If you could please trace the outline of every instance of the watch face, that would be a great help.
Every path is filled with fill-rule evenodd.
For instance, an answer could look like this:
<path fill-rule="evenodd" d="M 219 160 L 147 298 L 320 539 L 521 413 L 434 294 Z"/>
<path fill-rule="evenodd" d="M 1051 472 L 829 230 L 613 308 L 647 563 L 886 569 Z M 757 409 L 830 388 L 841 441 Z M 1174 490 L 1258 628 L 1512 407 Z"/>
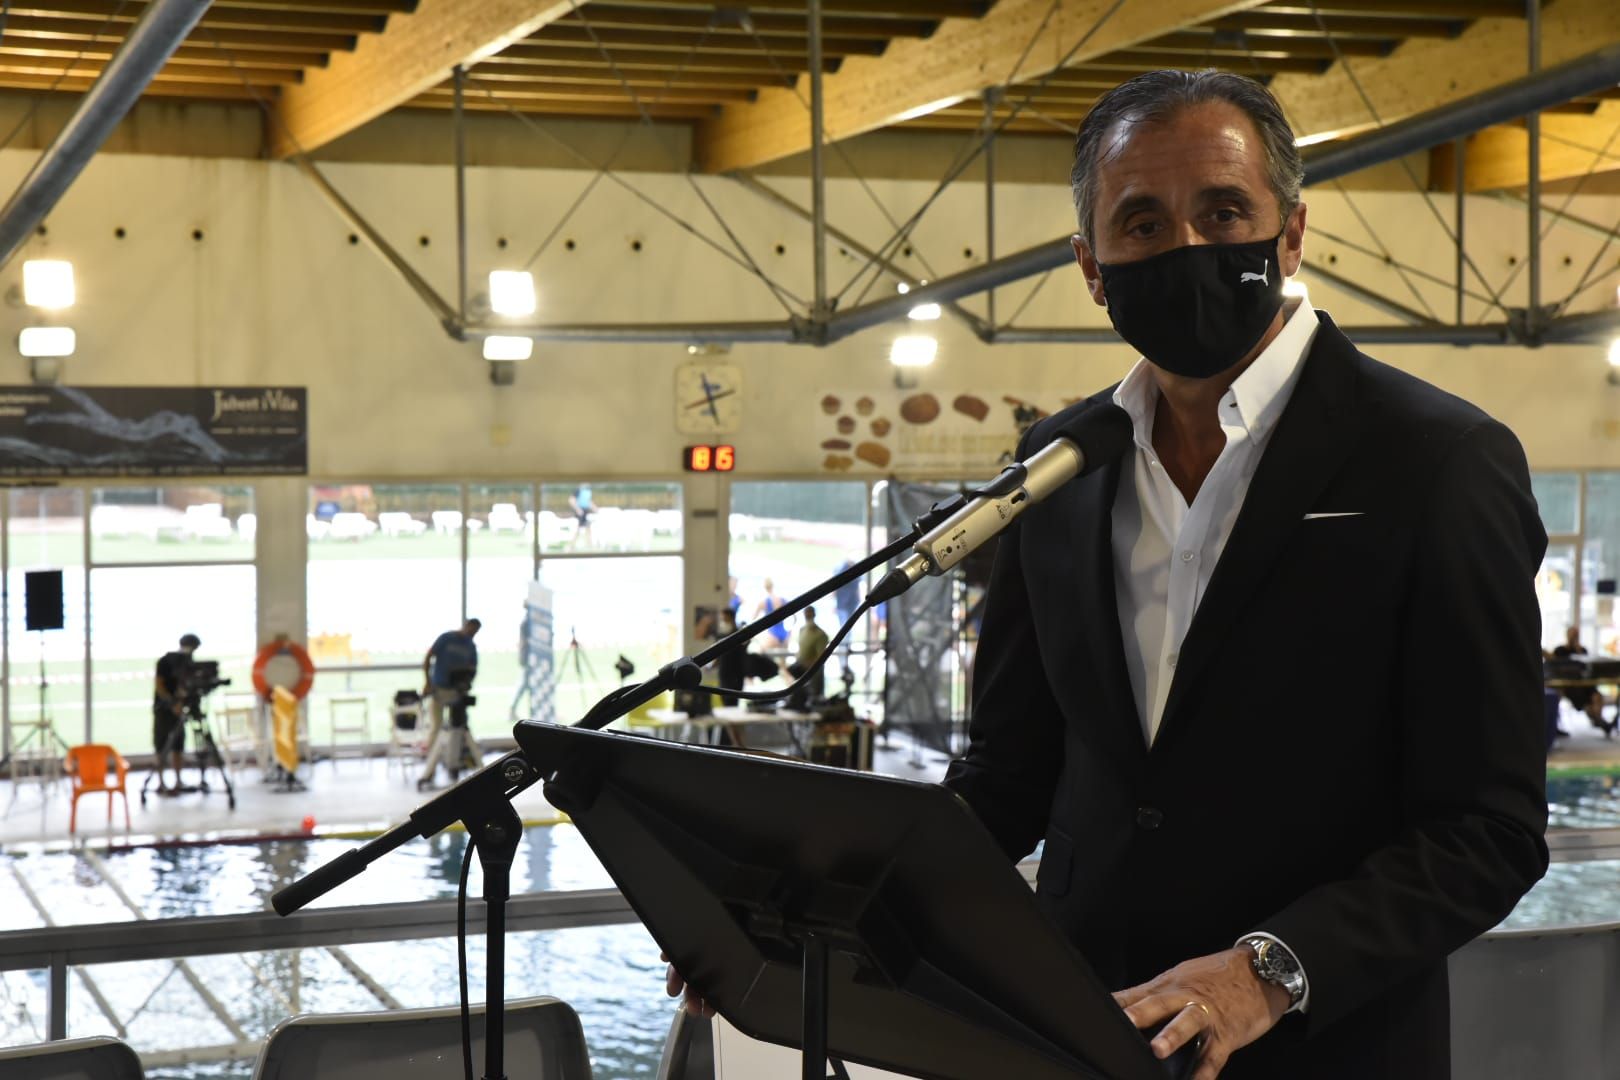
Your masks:
<path fill-rule="evenodd" d="M 1278 949 L 1272 941 L 1263 941 L 1257 944 L 1257 968 L 1262 976 L 1270 981 L 1281 982 L 1298 970 L 1285 950 Z"/>

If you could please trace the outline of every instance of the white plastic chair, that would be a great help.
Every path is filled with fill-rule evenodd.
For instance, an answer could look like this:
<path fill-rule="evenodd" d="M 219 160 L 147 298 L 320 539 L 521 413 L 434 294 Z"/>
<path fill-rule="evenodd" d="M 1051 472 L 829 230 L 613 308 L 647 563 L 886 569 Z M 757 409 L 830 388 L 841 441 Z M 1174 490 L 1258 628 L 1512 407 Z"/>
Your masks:
<path fill-rule="evenodd" d="M 524 516 L 519 513 L 515 503 L 495 503 L 487 516 L 487 527 L 491 533 L 509 532 L 522 534 L 526 527 Z"/>
<path fill-rule="evenodd" d="M 242 770 L 250 760 L 262 764 L 267 757 L 262 750 L 262 727 L 257 699 L 247 695 L 232 695 L 225 698 L 214 715 L 221 729 L 219 744 L 222 754 L 232 772 Z"/>
<path fill-rule="evenodd" d="M 335 695 L 328 699 L 330 733 L 329 758 L 335 762 L 341 753 L 346 751 L 356 756 L 367 756 L 370 750 L 369 698 L 363 695 Z M 347 736 L 351 741 L 344 741 Z"/>
<path fill-rule="evenodd" d="M 461 1075 L 460 1012 L 458 1006 L 388 1012 L 294 1016 L 273 1028 L 255 1064 L 252 1080 L 436 1080 Z M 510 1000 L 505 1007 L 505 1065 L 508 1076 L 528 1080 L 591 1080 L 590 1062 L 580 1021 L 571 1006 L 552 997 Z M 484 1019 L 482 1007 L 472 1009 L 471 1026 L 475 1071 L 481 1074 L 484 1057 Z"/>
<path fill-rule="evenodd" d="M 0 1048 L 0 1075 L 7 1080 L 143 1080 L 144 1074 L 139 1058 L 129 1046 L 113 1038 L 99 1036 L 37 1044 Z"/>

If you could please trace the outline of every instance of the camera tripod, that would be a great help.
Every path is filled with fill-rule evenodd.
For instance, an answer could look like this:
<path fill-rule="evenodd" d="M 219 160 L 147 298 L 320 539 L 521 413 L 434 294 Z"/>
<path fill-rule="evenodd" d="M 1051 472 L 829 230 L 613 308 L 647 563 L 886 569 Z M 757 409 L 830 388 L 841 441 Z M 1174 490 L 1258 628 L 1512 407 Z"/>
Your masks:
<path fill-rule="evenodd" d="M 193 750 L 198 777 L 197 785 L 184 784 L 181 773 L 184 763 L 176 768 L 177 787 L 170 793 L 160 789 L 160 794 L 212 794 L 215 790 L 209 781 L 208 772 L 211 767 L 218 772 L 220 784 L 228 799 L 229 808 L 234 810 L 236 805 L 234 792 L 225 763 L 213 735 L 206 715 L 198 702 L 184 705 L 178 722 L 168 733 L 151 771 L 141 787 L 140 800 L 142 807 L 146 807 L 148 791 L 154 780 L 160 777 L 163 763 L 182 746 L 186 727 L 191 727 Z"/>
<path fill-rule="evenodd" d="M 28 761 L 30 754 L 26 751 L 31 743 L 39 743 L 34 752 L 39 756 L 41 776 L 57 777 L 60 757 L 69 749 L 69 745 L 58 733 L 47 709 L 48 685 L 44 645 L 44 633 L 40 631 L 39 693 L 39 713 L 34 721 L 18 720 L 13 722 L 13 727 L 23 729 L 20 738 L 15 740 L 0 761 L 0 769 L 10 767 L 13 784 L 13 799 L 15 800 L 19 761 Z"/>
<path fill-rule="evenodd" d="M 582 704 L 589 705 L 595 698 L 593 693 L 596 683 L 596 678 L 593 667 L 578 640 L 576 628 L 570 626 L 570 638 L 563 660 L 558 666 L 558 683 L 562 672 L 572 666 L 572 670 L 579 686 Z"/>

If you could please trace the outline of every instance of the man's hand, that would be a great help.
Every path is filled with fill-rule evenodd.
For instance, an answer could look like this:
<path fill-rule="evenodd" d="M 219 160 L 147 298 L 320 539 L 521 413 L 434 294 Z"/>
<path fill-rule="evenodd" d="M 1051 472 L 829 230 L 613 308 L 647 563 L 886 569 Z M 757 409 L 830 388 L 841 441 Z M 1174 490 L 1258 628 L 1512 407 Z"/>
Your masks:
<path fill-rule="evenodd" d="M 689 1015 L 697 1018 L 706 1019 L 712 1018 L 715 1014 L 714 1008 L 701 998 L 693 988 L 686 984 L 683 978 L 676 970 L 666 953 L 661 953 L 659 958 L 668 964 L 666 975 L 666 992 L 670 997 L 684 996 L 684 1008 Z"/>
<path fill-rule="evenodd" d="M 1184 962 L 1150 982 L 1115 993 L 1114 998 L 1137 1028 L 1147 1028 L 1166 1020 L 1170 1021 L 1151 1042 L 1155 1055 L 1162 1060 L 1202 1033 L 1205 1041 L 1198 1067 L 1191 1080 L 1216 1080 L 1233 1052 L 1257 1040 L 1274 1026 L 1291 1004 L 1287 990 L 1258 978 L 1252 966 L 1253 950 L 1242 947 Z"/>

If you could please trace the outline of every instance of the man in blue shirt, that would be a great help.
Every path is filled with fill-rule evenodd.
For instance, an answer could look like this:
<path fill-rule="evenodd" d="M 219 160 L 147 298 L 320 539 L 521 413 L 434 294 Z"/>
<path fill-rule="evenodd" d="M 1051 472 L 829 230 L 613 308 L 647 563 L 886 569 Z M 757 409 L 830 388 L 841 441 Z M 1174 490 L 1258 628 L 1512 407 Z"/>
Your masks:
<path fill-rule="evenodd" d="M 418 782 L 419 789 L 431 785 L 440 759 L 444 760 L 455 776 L 464 763 L 476 767 L 482 760 L 481 750 L 465 727 L 446 728 L 443 719 L 445 707 L 459 704 L 468 694 L 478 666 L 477 648 L 473 640 L 481 627 L 479 619 L 468 618 L 459 630 L 446 631 L 436 639 L 424 658 L 423 669 L 426 682 L 423 695 L 429 704 L 430 720 L 426 744 L 430 751 L 423 776 Z M 456 742 L 454 747 L 445 744 Z"/>

